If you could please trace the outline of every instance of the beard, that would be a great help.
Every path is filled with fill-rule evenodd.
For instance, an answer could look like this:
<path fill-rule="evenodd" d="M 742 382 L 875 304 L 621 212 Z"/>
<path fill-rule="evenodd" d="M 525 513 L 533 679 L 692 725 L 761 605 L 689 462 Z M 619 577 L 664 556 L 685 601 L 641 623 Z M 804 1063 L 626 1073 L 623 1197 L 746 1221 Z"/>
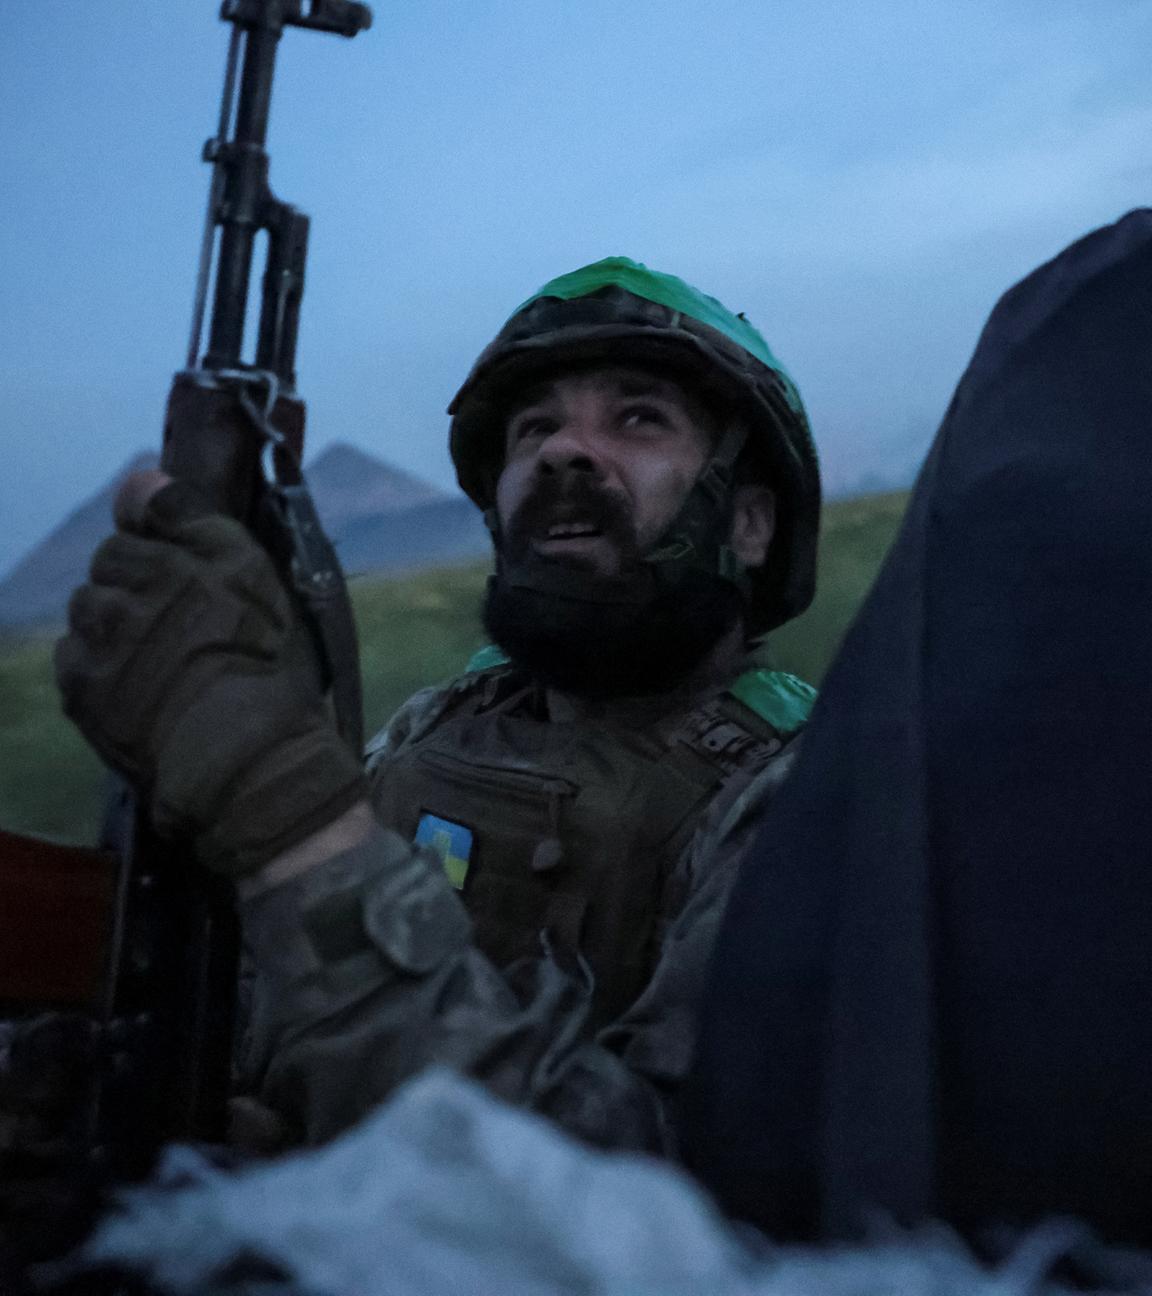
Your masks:
<path fill-rule="evenodd" d="M 685 681 L 712 648 L 739 620 L 744 609 L 739 589 L 718 575 L 682 565 L 645 563 L 627 509 L 618 498 L 585 479 L 543 480 L 512 517 L 507 533 L 499 539 L 497 573 L 488 582 L 482 620 L 489 636 L 516 664 L 552 687 L 590 697 L 635 696 L 669 691 Z M 545 533 L 549 519 L 561 508 L 575 509 L 613 543 L 620 557 L 619 573 L 610 576 L 596 572 L 583 563 L 544 559 L 532 548 L 532 536 Z"/>

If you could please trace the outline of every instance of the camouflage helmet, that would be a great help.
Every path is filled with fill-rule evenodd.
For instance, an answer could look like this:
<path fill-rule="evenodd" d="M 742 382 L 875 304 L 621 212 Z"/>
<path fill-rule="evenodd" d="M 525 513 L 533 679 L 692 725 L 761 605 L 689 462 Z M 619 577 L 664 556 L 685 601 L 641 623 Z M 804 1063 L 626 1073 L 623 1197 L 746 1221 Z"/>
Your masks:
<path fill-rule="evenodd" d="M 796 386 L 757 330 L 745 319 L 683 281 L 623 257 L 610 257 L 553 280 L 519 306 L 479 358 L 451 404 L 450 449 L 461 488 L 486 513 L 494 507 L 497 480 L 504 464 L 506 414 L 512 400 L 526 386 L 559 369 L 597 364 L 636 364 L 655 368 L 691 387 L 710 408 L 747 429 L 747 438 L 721 437 L 726 449 L 715 455 L 693 489 L 710 509 L 729 508 L 733 461 L 741 451 L 753 463 L 756 477 L 775 488 L 777 499 L 776 533 L 765 566 L 747 573 L 748 629 L 760 634 L 800 614 L 810 603 L 814 589 L 820 494 L 818 462 L 803 404 Z"/>

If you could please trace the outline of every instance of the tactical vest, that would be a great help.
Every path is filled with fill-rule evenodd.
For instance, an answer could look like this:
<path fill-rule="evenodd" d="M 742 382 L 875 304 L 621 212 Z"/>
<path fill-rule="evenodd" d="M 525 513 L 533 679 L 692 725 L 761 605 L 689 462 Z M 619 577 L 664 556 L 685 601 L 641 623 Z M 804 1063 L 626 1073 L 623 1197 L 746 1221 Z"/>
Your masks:
<path fill-rule="evenodd" d="M 718 790 L 738 772 L 755 772 L 778 753 L 804 720 L 814 692 L 795 677 L 759 670 L 741 676 L 732 689 L 688 711 L 680 710 L 639 728 L 594 718 L 563 722 L 545 717 L 543 692 L 518 670 L 503 666 L 466 676 L 447 691 L 439 715 L 428 729 L 374 766 L 373 802 L 382 821 L 406 837 L 437 849 L 473 920 L 476 943 L 501 969 L 523 956 L 539 956 L 542 932 L 560 962 L 585 960 L 594 975 L 594 1017 L 598 1023 L 614 1019 L 634 1000 L 653 973 L 666 927 L 684 897 L 674 895 L 673 868 Z"/>

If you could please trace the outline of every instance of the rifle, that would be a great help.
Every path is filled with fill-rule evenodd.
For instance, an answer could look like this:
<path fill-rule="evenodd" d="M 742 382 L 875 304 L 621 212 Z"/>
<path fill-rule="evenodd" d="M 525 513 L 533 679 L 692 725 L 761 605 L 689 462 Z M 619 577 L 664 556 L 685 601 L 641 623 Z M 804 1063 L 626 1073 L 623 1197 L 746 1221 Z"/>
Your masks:
<path fill-rule="evenodd" d="M 218 127 L 202 155 L 213 166 L 186 366 L 174 376 L 165 418 L 161 468 L 196 487 L 219 510 L 242 521 L 268 550 L 300 608 L 341 736 L 359 753 L 362 746 L 360 684 L 354 623 L 342 571 L 320 523 L 301 470 L 306 410 L 295 389 L 295 355 L 309 219 L 270 191 L 265 146 L 276 52 L 284 27 L 295 26 L 352 37 L 372 23 L 368 6 L 346 0 L 223 0 L 220 19 L 232 24 Z M 80 1149 L 81 1177 L 102 1183 L 146 1174 L 160 1145 L 175 1138 L 217 1142 L 225 1137 L 238 959 L 237 929 L 231 887 L 195 865 L 185 844 L 158 839 L 129 789 L 118 787 L 110 802 L 100 849 L 87 870 L 45 848 L 59 876 L 83 876 L 88 893 L 110 887 L 113 897 L 99 994 L 84 996 L 72 983 L 54 996 L 59 1007 L 90 1001 L 83 1032 L 94 1070 L 71 1143 Z M 242 355 L 256 237 L 268 234 L 254 359 Z M 207 349 L 199 355 L 213 264 L 215 271 Z M 31 873 L 9 834 L 8 852 L 25 884 Z M 0 985 L 0 1006 L 21 996 Z M 90 938 L 83 957 L 93 960 Z"/>

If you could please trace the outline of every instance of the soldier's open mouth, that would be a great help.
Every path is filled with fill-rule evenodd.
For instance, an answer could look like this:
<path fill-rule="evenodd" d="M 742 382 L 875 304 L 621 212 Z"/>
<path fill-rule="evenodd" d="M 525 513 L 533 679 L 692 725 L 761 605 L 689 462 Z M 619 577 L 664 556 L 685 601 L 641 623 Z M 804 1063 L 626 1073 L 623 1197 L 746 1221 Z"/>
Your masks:
<path fill-rule="evenodd" d="M 615 548 L 609 541 L 602 527 L 588 519 L 571 519 L 552 522 L 538 531 L 530 543 L 537 557 L 554 562 L 571 562 L 582 567 L 591 567 L 596 569 L 613 567 L 616 561 Z"/>
<path fill-rule="evenodd" d="M 613 574 L 619 569 L 622 554 L 630 550 L 629 526 L 625 503 L 614 499 L 601 489 L 588 487 L 563 495 L 546 483 L 531 496 L 513 516 L 506 542 L 505 555 L 512 563 L 520 556 L 557 564 L 568 564 L 590 570 Z"/>
<path fill-rule="evenodd" d="M 544 539 L 550 540 L 593 537 L 601 535 L 601 529 L 591 522 L 575 521 L 568 522 L 558 522 L 549 526 Z"/>

